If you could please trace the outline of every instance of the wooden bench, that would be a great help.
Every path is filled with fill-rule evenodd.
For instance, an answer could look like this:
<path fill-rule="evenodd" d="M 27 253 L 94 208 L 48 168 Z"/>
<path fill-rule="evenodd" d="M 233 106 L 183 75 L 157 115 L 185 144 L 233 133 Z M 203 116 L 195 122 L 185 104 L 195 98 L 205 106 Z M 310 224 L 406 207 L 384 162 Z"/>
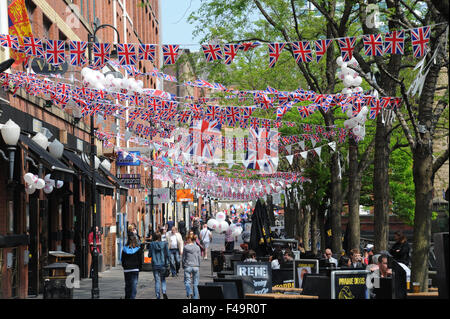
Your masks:
<path fill-rule="evenodd" d="M 265 294 L 245 294 L 245 298 L 248 299 L 299 299 L 318 299 L 318 296 L 307 295 L 293 294 L 289 294 L 271 293 L 267 293 Z"/>
<path fill-rule="evenodd" d="M 296 288 L 278 287 L 272 287 L 272 292 L 278 292 L 287 293 L 285 292 L 292 293 L 296 293 L 301 294 L 303 290 L 302 288 Z"/>

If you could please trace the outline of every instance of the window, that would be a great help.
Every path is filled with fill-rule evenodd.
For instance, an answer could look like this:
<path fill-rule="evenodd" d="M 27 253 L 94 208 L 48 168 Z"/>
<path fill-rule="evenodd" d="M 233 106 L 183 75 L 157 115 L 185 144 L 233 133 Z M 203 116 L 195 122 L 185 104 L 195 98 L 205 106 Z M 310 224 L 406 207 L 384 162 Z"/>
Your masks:
<path fill-rule="evenodd" d="M 50 39 L 50 31 L 52 24 L 52 23 L 44 14 L 43 18 L 44 32 L 44 36 L 48 39 Z"/>

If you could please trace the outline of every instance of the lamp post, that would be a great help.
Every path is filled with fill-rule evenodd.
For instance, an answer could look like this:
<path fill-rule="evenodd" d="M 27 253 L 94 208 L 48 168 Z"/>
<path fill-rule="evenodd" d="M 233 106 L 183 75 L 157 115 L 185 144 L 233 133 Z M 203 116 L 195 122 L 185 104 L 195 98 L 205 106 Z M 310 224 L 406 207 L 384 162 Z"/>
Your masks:
<path fill-rule="evenodd" d="M 1 128 L 1 134 L 5 142 L 8 146 L 7 149 L 9 152 L 9 157 L 7 157 L 1 149 L 0 152 L 5 160 L 9 162 L 9 172 L 8 185 L 13 184 L 15 154 L 16 146 L 18 142 L 20 135 L 20 127 L 16 123 L 9 119 Z"/>
<path fill-rule="evenodd" d="M 93 242 L 92 259 L 93 269 L 92 280 L 91 299 L 99 299 L 98 274 L 98 254 L 96 240 L 97 242 L 97 234 L 96 229 L 97 219 L 96 204 L 97 196 L 96 192 L 95 173 L 95 159 L 97 151 L 96 149 L 94 131 L 94 114 L 91 113 L 90 120 L 90 132 L 91 152 L 90 156 L 91 176 L 92 180 L 91 187 L 91 202 L 93 221 L 92 219 L 93 237 Z M 120 35 L 118 30 L 113 26 L 109 24 L 105 24 L 99 25 L 98 18 L 93 22 L 93 34 L 88 34 L 88 53 L 89 65 L 93 64 L 92 63 L 92 46 L 95 41 L 96 43 L 96 34 L 98 30 L 102 28 L 109 27 L 116 31 L 118 37 L 118 41 L 120 44 Z"/>

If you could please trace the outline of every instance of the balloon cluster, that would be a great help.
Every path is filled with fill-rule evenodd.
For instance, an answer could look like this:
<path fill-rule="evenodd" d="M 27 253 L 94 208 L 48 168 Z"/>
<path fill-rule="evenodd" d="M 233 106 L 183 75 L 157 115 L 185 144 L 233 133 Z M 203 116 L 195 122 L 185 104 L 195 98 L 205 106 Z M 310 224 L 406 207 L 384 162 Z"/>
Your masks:
<path fill-rule="evenodd" d="M 222 233 L 227 231 L 229 227 L 230 228 L 232 232 L 232 236 L 234 237 L 239 236 L 242 232 L 242 227 L 232 223 L 230 225 L 225 221 L 226 217 L 226 213 L 220 212 L 216 214 L 215 219 L 213 218 L 209 219 L 207 223 L 208 228 L 209 228 L 218 233 Z"/>
<path fill-rule="evenodd" d="M 338 57 L 336 62 L 341 68 L 338 72 L 338 78 L 342 80 L 345 87 L 342 91 L 343 94 L 350 95 L 353 93 L 359 93 L 363 91 L 362 87 L 358 86 L 362 84 L 362 79 L 357 72 L 347 66 L 357 67 L 359 65 L 354 57 L 347 63 L 343 62 L 342 57 Z M 365 137 L 365 128 L 364 124 L 367 119 L 368 108 L 365 106 L 363 106 L 358 114 L 354 115 L 353 110 L 351 107 L 346 110 L 346 115 L 350 118 L 344 122 L 345 129 L 352 130 L 353 134 L 361 140 Z"/>
<path fill-rule="evenodd" d="M 348 62 L 343 62 L 342 56 L 339 56 L 336 61 L 340 69 L 337 74 L 338 78 L 343 81 L 345 88 L 340 92 L 343 94 L 347 94 L 358 93 L 363 92 L 363 88 L 361 87 L 362 79 L 356 71 L 349 67 L 350 66 L 354 67 L 358 67 L 359 65 L 357 61 L 354 57 Z"/>
<path fill-rule="evenodd" d="M 133 78 L 122 78 L 124 79 L 114 77 L 112 74 L 108 74 L 105 76 L 102 72 L 85 67 L 82 69 L 81 74 L 83 78 L 83 82 L 84 86 L 100 90 L 106 90 L 113 91 L 117 92 L 123 89 L 132 92 L 142 93 L 144 84 L 142 80 L 136 80 Z"/>
<path fill-rule="evenodd" d="M 39 189 L 44 189 L 44 193 L 48 194 L 52 192 L 55 187 L 58 189 L 62 187 L 64 183 L 62 182 L 64 181 L 57 181 L 50 179 L 50 174 L 47 174 L 44 178 L 44 179 L 39 178 L 38 176 L 31 173 L 27 173 L 24 175 L 24 179 L 26 183 L 26 188 L 25 186 L 26 193 L 30 195 L 34 193 L 36 189 L 41 190 Z"/>

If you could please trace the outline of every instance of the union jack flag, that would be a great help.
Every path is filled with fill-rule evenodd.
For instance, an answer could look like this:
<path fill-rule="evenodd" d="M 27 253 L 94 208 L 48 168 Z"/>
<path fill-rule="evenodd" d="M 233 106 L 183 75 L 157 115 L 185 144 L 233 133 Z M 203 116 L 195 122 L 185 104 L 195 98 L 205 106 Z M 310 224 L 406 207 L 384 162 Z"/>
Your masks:
<path fill-rule="evenodd" d="M 8 47 L 14 50 L 18 51 L 20 46 L 19 42 L 18 37 L 14 35 L 4 34 L 0 34 L 0 45 L 4 47 Z"/>
<path fill-rule="evenodd" d="M 384 45 L 384 53 L 395 54 L 404 54 L 404 30 L 399 30 L 401 31 L 394 31 L 385 34 Z"/>
<path fill-rule="evenodd" d="M 226 107 L 226 112 L 227 122 L 228 126 L 235 126 L 237 121 L 239 121 L 240 117 L 239 107 L 232 106 L 234 107 Z"/>
<path fill-rule="evenodd" d="M 30 37 L 23 37 L 24 43 L 23 47 L 24 49 L 25 54 L 29 56 L 33 56 L 38 57 L 44 59 L 45 57 L 44 51 L 41 39 Z"/>
<path fill-rule="evenodd" d="M 328 39 L 324 39 L 326 40 L 318 40 L 314 41 L 315 47 L 316 57 L 316 61 L 318 64 L 326 52 L 328 48 L 332 42 L 332 40 Z"/>
<path fill-rule="evenodd" d="M 299 106 L 298 108 L 298 112 L 299 112 L 301 117 L 304 118 L 305 118 L 313 113 L 309 107 L 310 106 L 302 105 L 304 106 Z"/>
<path fill-rule="evenodd" d="M 304 132 L 311 133 L 312 133 L 313 129 L 311 125 L 309 124 L 302 124 L 302 128 Z"/>
<path fill-rule="evenodd" d="M 264 170 L 271 169 L 273 172 L 273 167 L 271 168 L 272 164 L 270 159 L 274 157 L 278 157 L 278 145 L 279 133 L 275 131 L 268 131 L 264 129 L 250 129 L 249 135 L 248 146 L 248 152 L 246 158 L 249 162 L 248 168 L 259 169 Z M 260 167 L 258 161 L 262 160 L 266 160 L 264 167 Z"/>
<path fill-rule="evenodd" d="M 136 65 L 137 59 L 135 45 L 133 44 L 117 44 L 117 53 L 119 60 L 119 64 L 122 65 Z"/>
<path fill-rule="evenodd" d="M 250 120 L 250 127 L 255 130 L 257 130 L 260 126 L 260 119 L 255 117 L 252 117 Z"/>
<path fill-rule="evenodd" d="M 312 60 L 312 53 L 311 46 L 309 41 L 303 41 L 299 42 L 293 42 L 292 44 L 292 48 L 295 59 L 297 63 L 302 62 L 311 62 Z"/>
<path fill-rule="evenodd" d="M 253 111 L 253 107 L 242 107 L 241 110 L 241 120 L 248 120 L 250 117 Z"/>
<path fill-rule="evenodd" d="M 234 59 L 240 46 L 239 44 L 225 44 L 223 53 L 225 60 L 224 64 L 230 65 Z"/>
<path fill-rule="evenodd" d="M 143 60 L 148 60 L 153 61 L 155 60 L 156 46 L 152 44 L 139 44 L 139 46 L 138 59 Z"/>
<path fill-rule="evenodd" d="M 162 48 L 163 53 L 163 57 L 164 65 L 170 65 L 175 64 L 176 61 L 178 57 L 179 47 L 179 45 L 163 45 Z"/>
<path fill-rule="evenodd" d="M 430 39 L 431 28 L 432 27 L 428 26 L 426 27 L 416 28 L 411 30 L 411 41 L 413 49 L 414 55 L 415 58 L 420 57 L 424 55 L 428 52 L 429 49 L 427 45 Z"/>
<path fill-rule="evenodd" d="M 129 102 L 132 104 L 136 106 L 144 106 L 144 97 L 139 94 L 134 94 L 133 96 L 129 96 Z"/>
<path fill-rule="evenodd" d="M 212 141 L 221 137 L 221 125 L 217 121 L 209 122 L 201 120 L 199 121 L 194 121 L 190 128 L 190 138 L 192 147 L 190 149 L 190 154 L 194 155 L 208 158 L 212 158 L 214 155 L 216 147 L 214 146 L 217 144 Z"/>
<path fill-rule="evenodd" d="M 383 43 L 382 39 L 381 34 L 371 34 L 369 35 L 364 35 L 363 38 L 364 47 L 365 55 L 368 56 L 382 56 L 383 54 Z"/>
<path fill-rule="evenodd" d="M 219 83 L 215 83 L 213 84 L 214 88 L 215 89 L 223 91 L 227 91 L 228 89 L 226 87 Z"/>
<path fill-rule="evenodd" d="M 226 124 L 227 118 L 226 110 L 225 109 L 221 109 L 216 115 L 216 120 L 222 125 Z"/>
<path fill-rule="evenodd" d="M 210 121 L 214 121 L 216 118 L 216 116 L 219 112 L 220 114 L 220 107 L 218 106 L 213 105 L 209 105 L 206 107 L 205 116 L 205 120 Z"/>
<path fill-rule="evenodd" d="M 65 42 L 61 40 L 47 40 L 46 57 L 46 59 L 49 64 L 58 65 L 64 63 L 65 57 Z"/>
<path fill-rule="evenodd" d="M 243 119 L 241 118 L 239 125 L 240 128 L 244 129 L 248 128 L 249 122 L 249 120 L 247 119 Z"/>
<path fill-rule="evenodd" d="M 161 101 L 157 99 L 151 98 L 152 99 L 148 99 L 147 104 L 149 109 L 155 114 L 157 114 L 158 113 L 160 108 L 161 108 Z"/>
<path fill-rule="evenodd" d="M 87 47 L 87 42 L 74 41 L 70 41 L 69 44 L 70 64 L 74 66 L 81 66 L 85 64 L 86 62 L 86 57 L 85 55 Z"/>
<path fill-rule="evenodd" d="M 256 42 L 248 42 L 246 43 L 241 43 L 239 46 L 239 50 L 241 50 L 245 52 L 251 49 L 253 49 L 259 46 L 262 43 Z"/>
<path fill-rule="evenodd" d="M 129 119 L 134 120 L 140 116 L 141 114 L 141 109 L 137 109 L 139 108 L 135 109 L 131 112 L 130 111 L 129 118 Z"/>
<path fill-rule="evenodd" d="M 222 50 L 220 46 L 221 45 L 213 45 L 207 44 L 209 45 L 202 45 L 202 49 L 204 54 L 207 61 L 208 62 L 219 60 L 221 60 L 223 59 Z"/>
<path fill-rule="evenodd" d="M 109 59 L 111 44 L 107 43 L 94 43 L 93 46 L 93 55 L 94 59 L 93 62 L 93 66 L 96 68 L 100 68 L 104 66 Z"/>
<path fill-rule="evenodd" d="M 282 51 L 285 46 L 285 43 L 270 43 L 268 44 L 269 52 L 269 67 L 274 67 L 274 66 L 278 60 L 279 57 Z"/>
<path fill-rule="evenodd" d="M 271 125 L 271 120 L 269 119 L 262 119 L 260 120 L 261 124 L 261 128 L 262 126 L 265 130 L 270 131 Z"/>
<path fill-rule="evenodd" d="M 191 113 L 191 111 L 189 110 L 185 110 L 181 112 L 178 115 L 177 120 L 182 123 L 187 123 L 190 117 Z"/>
<path fill-rule="evenodd" d="M 348 62 L 352 59 L 352 55 L 356 42 L 356 37 L 348 37 L 346 38 L 341 38 L 337 39 L 341 52 L 341 55 L 344 62 Z"/>

